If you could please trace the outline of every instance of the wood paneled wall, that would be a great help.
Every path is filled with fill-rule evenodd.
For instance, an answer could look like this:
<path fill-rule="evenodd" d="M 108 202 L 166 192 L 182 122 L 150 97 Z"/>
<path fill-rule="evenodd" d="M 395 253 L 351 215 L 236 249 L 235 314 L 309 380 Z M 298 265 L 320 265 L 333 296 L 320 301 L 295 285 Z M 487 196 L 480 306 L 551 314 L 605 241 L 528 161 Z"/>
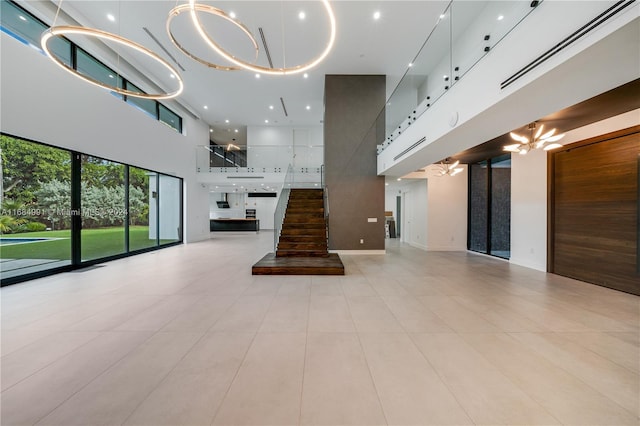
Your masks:
<path fill-rule="evenodd" d="M 639 205 L 640 126 L 569 145 L 550 155 L 550 233 L 549 268 L 550 272 L 631 293 L 640 295 L 639 249 L 638 245 L 639 235 L 638 223 Z"/>

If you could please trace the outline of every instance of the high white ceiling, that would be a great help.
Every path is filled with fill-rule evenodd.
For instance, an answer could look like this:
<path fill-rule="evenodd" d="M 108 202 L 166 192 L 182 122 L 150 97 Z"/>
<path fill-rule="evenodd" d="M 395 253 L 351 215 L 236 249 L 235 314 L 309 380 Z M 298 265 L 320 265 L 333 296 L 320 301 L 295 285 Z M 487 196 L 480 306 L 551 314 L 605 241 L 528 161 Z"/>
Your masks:
<path fill-rule="evenodd" d="M 337 35 L 334 48 L 322 63 L 308 72 L 308 79 L 299 74 L 284 76 L 262 75 L 259 79 L 250 71 L 220 71 L 209 68 L 187 57 L 172 44 L 166 30 L 168 11 L 187 0 L 170 1 L 154 0 L 62 0 L 62 9 L 81 24 L 115 33 L 146 46 L 177 66 L 143 28 L 147 28 L 170 53 L 185 70 L 180 73 L 185 83 L 185 91 L 177 100 L 214 129 L 213 138 L 225 142 L 238 137 L 237 143 L 243 143 L 246 126 L 262 125 L 319 126 L 323 118 L 324 75 L 329 74 L 387 74 L 387 92 L 391 93 L 447 5 L 448 1 L 351 1 L 335 0 L 331 2 L 337 20 Z M 257 64 L 268 66 L 258 29 L 262 27 L 275 67 L 298 65 L 311 60 L 323 50 L 329 35 L 329 21 L 321 1 L 200 1 L 236 15 L 236 20 L 246 25 L 258 42 L 260 49 Z M 201 13 L 201 19 L 211 37 L 232 54 L 248 61 L 253 61 L 253 51 L 249 39 L 230 23 L 218 17 Z M 173 20 L 172 29 L 179 42 L 206 61 L 231 65 L 201 42 L 186 12 Z M 166 70 L 129 49 L 120 48 L 119 54 L 143 72 L 166 91 L 175 87 Z M 289 117 L 284 114 L 280 98 L 284 100 Z M 300 11 L 306 14 L 304 21 L 299 18 Z M 380 19 L 374 19 L 374 12 L 380 12 Z M 109 13 L 116 19 L 112 22 L 108 18 Z M 57 6 L 60 0 L 51 0 Z"/>

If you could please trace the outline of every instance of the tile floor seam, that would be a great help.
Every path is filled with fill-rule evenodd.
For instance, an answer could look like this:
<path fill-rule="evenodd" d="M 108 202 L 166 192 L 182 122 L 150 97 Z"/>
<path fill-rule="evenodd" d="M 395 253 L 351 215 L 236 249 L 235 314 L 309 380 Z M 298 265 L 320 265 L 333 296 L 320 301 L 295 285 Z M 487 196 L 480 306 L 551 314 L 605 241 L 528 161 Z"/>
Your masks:
<path fill-rule="evenodd" d="M 574 374 L 563 366 L 555 362 L 553 358 L 549 358 L 549 357 L 535 348 L 531 348 L 528 344 L 526 346 L 535 351 L 538 355 L 542 357 L 556 367 L 562 370 L 573 378 L 586 386 L 599 394 L 631 415 L 640 418 L 637 414 L 632 412 L 617 401 L 611 398 L 610 398 L 608 394 L 603 392 L 599 389 L 595 387 L 580 377 Z M 553 334 L 556 332 L 544 333 L 533 333 L 529 332 L 528 334 Z"/>
<path fill-rule="evenodd" d="M 502 331 L 495 333 L 457 333 L 464 342 L 479 356 L 486 362 L 493 367 L 493 369 L 509 383 L 529 398 L 553 419 L 556 420 L 559 425 L 563 425 L 563 422 L 552 413 L 540 402 L 536 398 L 515 382 L 506 374 L 501 370 L 499 365 L 497 365 L 479 351 L 464 338 L 464 335 L 475 334 L 482 334 L 503 335 L 510 337 L 507 332 Z"/>
<path fill-rule="evenodd" d="M 310 292 L 307 307 L 307 317 L 305 339 L 305 345 L 303 358 L 302 375 L 300 398 L 299 414 L 298 419 L 298 425 L 302 425 L 302 413 L 304 397 L 304 391 L 305 377 L 307 357 L 308 344 L 309 332 L 309 328 L 311 305 L 311 290 Z"/>
<path fill-rule="evenodd" d="M 83 347 L 88 344 L 94 340 L 98 339 L 103 332 L 88 332 L 80 331 L 82 332 L 66 331 L 60 331 L 54 334 L 71 333 L 98 333 L 96 336 L 90 339 L 86 342 L 75 348 L 61 355 L 57 358 L 48 363 L 30 374 L 24 377 L 17 382 L 13 384 L 7 388 L 2 390 L 0 394 L 5 392 L 27 379 L 34 375 L 58 361 L 68 356 L 77 350 Z"/>
<path fill-rule="evenodd" d="M 72 398 L 77 394 L 83 390 L 117 364 L 134 351 L 143 345 L 153 337 L 153 333 L 145 340 L 141 341 L 138 345 L 133 347 L 127 352 L 110 364 L 97 374 L 90 380 L 74 392 L 72 392 L 69 396 L 54 407 L 32 424 L 36 425 Z M 112 331 L 104 331 L 100 334 L 113 333 L 130 333 L 131 331 L 116 332 Z"/>
<path fill-rule="evenodd" d="M 184 359 L 196 346 L 206 335 L 203 331 L 202 334 L 198 339 L 197 338 L 191 346 L 176 362 L 155 386 L 149 391 L 145 397 L 140 399 L 140 401 L 123 420 L 120 425 L 125 425 L 128 420 L 149 397 L 153 394 L 155 390 L 159 388 L 162 384 L 171 374 Z M 167 333 L 178 334 L 184 332 L 163 332 L 159 331 L 155 334 L 162 333 Z M 193 333 L 192 331 L 187 333 Z"/>
<path fill-rule="evenodd" d="M 253 333 L 253 336 L 250 342 L 247 346 L 241 361 L 238 366 L 235 372 L 233 378 L 229 382 L 224 394 L 215 410 L 209 423 L 210 426 L 213 426 L 216 418 L 221 408 L 226 400 L 230 390 L 238 375 L 242 366 L 243 365 L 250 350 L 253 345 L 255 340 L 258 335 L 257 331 Z"/>
<path fill-rule="evenodd" d="M 431 363 L 427 357 L 417 344 L 414 339 L 414 335 L 421 334 L 432 334 L 430 333 L 408 333 L 408 336 L 414 347 L 434 372 L 437 376 L 441 383 L 447 390 L 454 399 L 460 408 L 465 414 L 472 424 L 480 426 L 474 419 L 470 414 L 465 407 L 461 402 L 458 397 L 453 391 L 443 376 L 435 366 Z M 448 334 L 458 334 L 454 332 L 452 333 L 445 333 Z"/>
<path fill-rule="evenodd" d="M 357 329 L 355 321 L 351 312 L 351 305 L 349 299 L 345 297 L 347 300 L 347 304 L 349 308 L 349 313 L 354 324 L 355 330 L 355 334 L 357 338 L 359 346 L 367 368 L 368 375 L 375 390 L 377 400 L 381 411 L 385 421 L 385 425 L 389 425 L 388 417 L 381 399 L 380 394 L 372 373 L 370 365 L 365 352 L 364 347 L 360 338 L 360 333 Z"/>
<path fill-rule="evenodd" d="M 269 306 L 266 310 L 262 320 L 258 326 L 257 326 L 252 339 L 245 352 L 241 362 L 235 372 L 233 377 L 228 386 L 221 400 L 212 417 L 210 424 L 210 426 L 214 425 L 216 419 L 220 412 L 220 410 L 224 405 L 227 400 L 230 391 L 236 381 L 241 369 L 245 362 L 247 358 L 249 352 L 253 346 L 260 329 L 265 318 L 275 299 L 275 295 L 272 295 Z"/>
<path fill-rule="evenodd" d="M 604 356 L 603 355 L 584 345 L 580 342 L 574 342 L 561 335 L 568 332 L 552 332 L 570 343 L 578 346 L 582 349 L 589 352 L 593 355 L 598 357 L 626 370 L 631 374 L 640 377 L 640 374 L 636 371 L 634 371 L 616 361 Z M 591 333 L 599 333 L 601 334 L 608 333 L 608 331 L 585 331 L 584 334 Z M 640 362 L 640 358 L 638 361 Z"/>
<path fill-rule="evenodd" d="M 233 307 L 242 296 L 238 296 L 233 302 L 229 304 L 210 326 L 206 329 L 205 334 L 211 333 L 216 324 L 224 315 L 226 313 Z"/>

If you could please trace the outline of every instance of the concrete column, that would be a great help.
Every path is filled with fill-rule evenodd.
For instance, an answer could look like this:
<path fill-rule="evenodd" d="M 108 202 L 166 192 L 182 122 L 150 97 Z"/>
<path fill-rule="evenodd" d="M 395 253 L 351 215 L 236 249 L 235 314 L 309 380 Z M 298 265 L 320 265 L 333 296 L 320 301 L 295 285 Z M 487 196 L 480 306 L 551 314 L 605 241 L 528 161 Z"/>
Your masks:
<path fill-rule="evenodd" d="M 324 153 L 325 177 L 329 195 L 329 250 L 385 250 L 384 217 L 384 177 L 377 175 L 376 146 L 384 140 L 384 115 L 377 117 L 384 107 L 386 95 L 386 77 L 382 75 L 326 75 L 325 81 Z"/>

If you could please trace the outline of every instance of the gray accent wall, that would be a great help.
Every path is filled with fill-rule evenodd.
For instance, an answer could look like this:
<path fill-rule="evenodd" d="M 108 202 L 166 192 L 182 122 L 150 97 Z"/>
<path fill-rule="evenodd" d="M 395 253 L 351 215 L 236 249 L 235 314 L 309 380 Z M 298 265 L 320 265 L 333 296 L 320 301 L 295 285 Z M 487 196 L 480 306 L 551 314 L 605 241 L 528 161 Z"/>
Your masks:
<path fill-rule="evenodd" d="M 384 216 L 385 190 L 384 176 L 377 176 L 376 146 L 384 140 L 384 114 L 378 115 L 383 110 L 386 94 L 386 75 L 326 75 L 325 80 L 324 152 L 325 176 L 329 199 L 329 250 L 384 250 L 385 246 Z M 369 222 L 369 218 L 375 218 L 378 222 Z"/>

